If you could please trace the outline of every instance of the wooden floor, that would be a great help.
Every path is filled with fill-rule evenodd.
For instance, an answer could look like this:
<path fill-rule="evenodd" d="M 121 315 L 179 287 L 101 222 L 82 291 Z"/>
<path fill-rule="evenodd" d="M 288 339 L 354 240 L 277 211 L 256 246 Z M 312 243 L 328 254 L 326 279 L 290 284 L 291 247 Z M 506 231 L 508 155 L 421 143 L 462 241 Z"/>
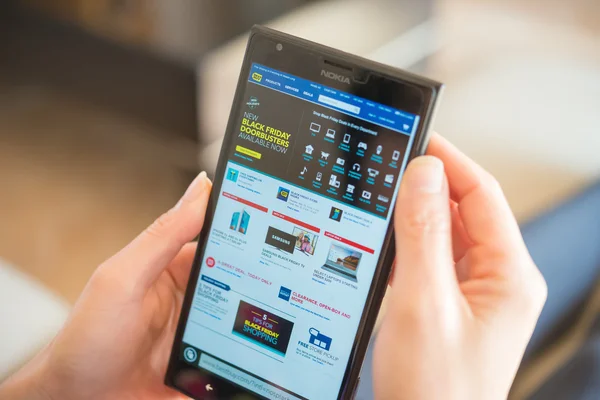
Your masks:
<path fill-rule="evenodd" d="M 123 246 L 162 212 L 175 203 L 192 175 L 173 165 L 172 159 L 187 158 L 188 165 L 195 162 L 194 148 L 182 154 L 174 154 L 161 133 L 58 92 L 44 87 L 18 86 L 0 78 L 0 257 L 19 267 L 71 302 L 75 300 L 96 266 Z"/>

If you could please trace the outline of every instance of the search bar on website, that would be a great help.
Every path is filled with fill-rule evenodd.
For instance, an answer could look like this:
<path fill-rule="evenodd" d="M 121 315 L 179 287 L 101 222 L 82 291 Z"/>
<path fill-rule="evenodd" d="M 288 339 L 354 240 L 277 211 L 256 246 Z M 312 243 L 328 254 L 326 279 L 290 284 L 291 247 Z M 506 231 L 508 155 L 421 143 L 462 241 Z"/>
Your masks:
<path fill-rule="evenodd" d="M 269 399 L 278 400 L 303 400 L 286 392 L 262 380 L 250 375 L 204 353 L 200 356 L 199 366 L 204 369 L 256 393 Z"/>
<path fill-rule="evenodd" d="M 355 114 L 359 114 L 360 112 L 360 107 L 352 105 L 336 99 L 331 98 L 327 96 L 321 95 L 319 95 L 318 100 L 320 102 L 346 111 L 351 112 Z"/>

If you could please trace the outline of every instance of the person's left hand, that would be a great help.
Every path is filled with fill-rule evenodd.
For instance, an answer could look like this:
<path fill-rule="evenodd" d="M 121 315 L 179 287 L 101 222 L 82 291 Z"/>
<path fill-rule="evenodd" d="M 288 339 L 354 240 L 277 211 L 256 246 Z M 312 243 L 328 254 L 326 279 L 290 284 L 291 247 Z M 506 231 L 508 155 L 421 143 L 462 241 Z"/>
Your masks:
<path fill-rule="evenodd" d="M 185 397 L 164 386 L 163 381 L 176 329 L 182 302 L 196 248 L 196 243 L 187 243 L 195 238 L 202 228 L 211 185 L 205 173 L 201 173 L 193 182 L 177 205 L 158 219 L 126 247 L 99 267 L 90 280 L 76 304 L 65 326 L 49 346 L 27 367 L 12 378 L 0 392 L 0 398 L 5 393 L 11 398 L 78 399 L 173 399 Z"/>

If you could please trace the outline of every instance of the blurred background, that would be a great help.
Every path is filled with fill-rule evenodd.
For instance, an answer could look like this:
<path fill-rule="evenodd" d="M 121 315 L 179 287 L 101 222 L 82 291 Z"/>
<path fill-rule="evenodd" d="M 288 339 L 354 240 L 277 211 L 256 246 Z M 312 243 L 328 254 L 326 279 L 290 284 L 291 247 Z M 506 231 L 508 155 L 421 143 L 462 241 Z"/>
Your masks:
<path fill-rule="evenodd" d="M 427 76 L 447 84 L 434 128 L 497 176 L 518 219 L 531 252 L 549 283 L 549 299 L 512 392 L 515 399 L 596 399 L 600 390 L 600 290 L 596 290 L 600 266 L 600 169 L 600 4 L 597 0 L 479 0 L 312 0 L 5 0 L 0 3 L 0 319 L 0 380 L 20 366 L 53 336 L 96 266 L 126 243 L 176 201 L 195 174 L 203 169 L 213 173 L 240 67 L 248 29 L 258 23 Z M 358 398 L 371 398 L 367 384 Z"/>

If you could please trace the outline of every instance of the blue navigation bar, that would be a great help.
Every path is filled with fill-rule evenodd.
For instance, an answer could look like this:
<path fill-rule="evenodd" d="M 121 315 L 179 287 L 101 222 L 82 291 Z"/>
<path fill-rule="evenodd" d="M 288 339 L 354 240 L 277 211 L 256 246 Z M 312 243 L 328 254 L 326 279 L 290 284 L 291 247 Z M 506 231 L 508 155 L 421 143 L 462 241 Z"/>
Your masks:
<path fill-rule="evenodd" d="M 418 116 L 399 110 L 359 97 L 298 77 L 255 63 L 250 70 L 248 81 L 253 83 L 285 93 L 358 118 L 405 134 L 410 136 L 414 131 L 419 120 Z"/>

